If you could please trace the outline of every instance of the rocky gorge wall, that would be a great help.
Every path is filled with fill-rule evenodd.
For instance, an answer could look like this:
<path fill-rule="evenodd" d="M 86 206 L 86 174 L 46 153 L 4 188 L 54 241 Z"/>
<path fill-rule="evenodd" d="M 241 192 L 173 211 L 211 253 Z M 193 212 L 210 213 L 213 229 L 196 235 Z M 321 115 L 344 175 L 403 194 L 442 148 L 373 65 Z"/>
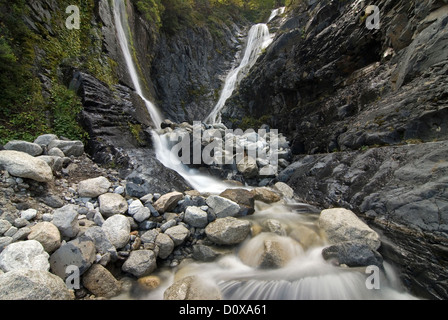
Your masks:
<path fill-rule="evenodd" d="M 448 19 L 446 1 L 375 1 L 361 3 L 355 8 L 352 2 L 316 1 L 296 1 L 300 4 L 289 12 L 280 26 L 274 41 L 243 81 L 223 112 L 223 118 L 228 126 L 238 127 L 244 118 L 246 122 L 265 116 L 264 121 L 289 137 L 295 160 L 276 178 L 291 186 L 302 201 L 326 208 L 343 206 L 351 209 L 375 226 L 385 237 L 381 251 L 385 258 L 394 262 L 399 269 L 406 285 L 422 296 L 443 299 L 447 297 L 446 248 L 447 239 L 446 218 L 447 199 L 446 188 L 446 160 L 448 155 L 446 119 L 447 105 L 447 41 L 446 26 Z M 365 5 L 377 5 L 380 9 L 381 28 L 370 30 L 365 25 Z"/>

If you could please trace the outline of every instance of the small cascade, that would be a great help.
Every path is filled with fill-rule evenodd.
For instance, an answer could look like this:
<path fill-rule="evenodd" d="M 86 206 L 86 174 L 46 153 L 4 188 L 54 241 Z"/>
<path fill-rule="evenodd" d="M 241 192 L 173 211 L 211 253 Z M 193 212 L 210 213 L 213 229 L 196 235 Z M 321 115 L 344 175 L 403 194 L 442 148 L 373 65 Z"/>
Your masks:
<path fill-rule="evenodd" d="M 272 11 L 270 16 L 268 20 L 268 23 L 273 20 L 273 19 L 279 15 L 283 14 L 285 11 L 286 7 L 282 7 L 278 8 Z"/>
<path fill-rule="evenodd" d="M 219 99 L 217 103 L 210 114 L 205 120 L 206 123 L 221 123 L 221 117 L 220 113 L 226 102 L 233 92 L 240 81 L 255 63 L 262 51 L 272 43 L 273 38 L 269 31 L 267 24 L 261 23 L 253 26 L 250 28 L 247 38 L 247 42 L 245 52 L 240 64 L 235 68 L 231 70 L 227 76 Z"/>
<path fill-rule="evenodd" d="M 160 124 L 162 123 L 163 119 L 161 114 L 157 107 L 144 96 L 140 83 L 138 75 L 132 56 L 131 51 L 128 44 L 128 41 L 124 27 L 124 26 L 128 27 L 125 4 L 124 4 L 123 0 L 114 0 L 114 13 L 115 25 L 117 33 L 119 44 L 126 62 L 126 65 L 133 84 L 137 93 L 141 98 L 144 102 L 156 128 L 160 128 Z"/>

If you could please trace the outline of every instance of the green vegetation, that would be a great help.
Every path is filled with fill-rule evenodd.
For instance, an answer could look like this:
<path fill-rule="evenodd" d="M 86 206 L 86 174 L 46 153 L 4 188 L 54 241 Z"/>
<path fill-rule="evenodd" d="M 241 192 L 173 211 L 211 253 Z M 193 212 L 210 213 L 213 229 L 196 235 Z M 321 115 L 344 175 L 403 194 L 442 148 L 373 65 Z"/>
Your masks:
<path fill-rule="evenodd" d="M 200 26 L 205 24 L 211 27 L 211 32 L 217 31 L 213 26 L 217 24 L 233 21 L 238 17 L 242 17 L 254 23 L 266 21 L 269 16 L 272 9 L 285 5 L 285 0 L 132 0 L 137 8 L 149 22 L 151 22 L 168 34 L 174 34 L 178 31 L 186 27 Z"/>
<path fill-rule="evenodd" d="M 140 145 L 144 144 L 144 141 L 142 137 L 143 132 L 142 129 L 141 124 L 136 124 L 129 122 L 128 121 L 128 126 L 130 131 L 132 135 L 135 139 Z"/>
<path fill-rule="evenodd" d="M 99 79 L 109 85 L 117 84 L 117 78 L 115 73 L 116 63 L 102 53 L 102 38 L 99 26 L 92 25 L 94 14 L 95 0 L 56 0 L 57 10 L 42 3 L 42 11 L 51 13 L 36 19 L 31 18 L 40 14 L 31 10 L 26 0 L 0 0 L 0 64 L 0 86 L 2 90 L 0 97 L 0 143 L 4 143 L 12 139 L 32 140 L 41 133 L 53 133 L 73 139 L 84 139 L 88 137 L 75 120 L 82 108 L 81 101 L 74 93 L 67 89 L 67 81 L 65 72 L 72 68 L 83 70 L 95 75 Z M 79 30 L 70 30 L 65 27 L 65 21 L 69 15 L 65 13 L 65 8 L 70 5 L 77 5 L 80 9 L 81 25 Z M 25 24 L 24 15 L 29 22 Z"/>
<path fill-rule="evenodd" d="M 103 52 L 101 24 L 95 16 L 95 0 L 57 0 L 41 3 L 33 10 L 29 5 L 31 0 L 0 0 L 0 85 L 2 92 L 0 96 L 0 143 L 3 144 L 12 139 L 32 140 L 42 133 L 54 133 L 72 139 L 86 139 L 87 135 L 78 124 L 77 119 L 82 107 L 80 99 L 67 88 L 70 80 L 70 70 L 76 69 L 88 72 L 111 87 L 118 82 L 116 70 L 118 65 Z M 206 26 L 215 39 L 223 40 L 222 25 L 237 21 L 247 20 L 253 23 L 265 21 L 273 8 L 285 5 L 285 0 L 131 0 L 137 9 L 153 27 L 155 37 L 159 29 L 170 36 L 187 27 Z M 80 9 L 81 21 L 79 30 L 65 28 L 65 22 L 69 15 L 65 12 L 65 8 L 70 5 L 76 5 Z M 192 88 L 192 94 L 200 96 L 203 92 L 204 88 Z M 139 128 L 131 126 L 131 131 L 138 137 Z M 252 126 L 253 122 L 246 118 L 245 123 Z"/>

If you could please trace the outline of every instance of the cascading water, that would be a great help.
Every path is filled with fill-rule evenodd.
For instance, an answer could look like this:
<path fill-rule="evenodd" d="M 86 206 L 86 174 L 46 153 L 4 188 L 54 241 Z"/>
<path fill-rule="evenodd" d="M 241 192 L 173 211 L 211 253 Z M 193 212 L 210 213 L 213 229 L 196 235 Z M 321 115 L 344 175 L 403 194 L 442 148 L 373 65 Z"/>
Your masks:
<path fill-rule="evenodd" d="M 220 113 L 227 100 L 232 94 L 241 79 L 255 63 L 262 51 L 272 42 L 273 38 L 269 31 L 267 24 L 261 23 L 251 27 L 248 34 L 246 47 L 243 58 L 239 66 L 231 70 L 227 76 L 219 99 L 217 103 L 210 114 L 205 120 L 206 123 L 221 123 L 221 115 Z"/>
<path fill-rule="evenodd" d="M 325 261 L 322 257 L 321 252 L 326 240 L 319 233 L 315 214 L 307 214 L 296 210 L 293 204 L 262 205 L 257 202 L 255 215 L 241 219 L 250 219 L 253 225 L 253 235 L 236 249 L 235 254 L 227 255 L 213 263 L 190 263 L 174 275 L 171 271 L 158 270 L 160 278 L 166 279 L 160 287 L 142 298 L 151 299 L 162 299 L 164 290 L 179 277 L 189 275 L 197 275 L 207 287 L 218 287 L 224 299 L 238 300 L 243 299 L 284 299 L 288 300 L 301 299 L 412 299 L 413 297 L 401 291 L 392 268 L 386 263 L 382 275 L 381 290 L 369 290 L 366 286 L 366 274 L 357 269 L 336 267 Z M 207 119 L 213 123 L 220 122 L 219 112 L 237 85 L 239 79 L 255 62 L 261 51 L 271 43 L 272 39 L 266 24 L 259 24 L 252 27 L 249 33 L 246 50 L 240 65 L 229 73 L 220 100 Z M 201 192 L 220 192 L 227 188 L 227 185 L 213 178 L 198 174 L 178 161 L 173 161 L 169 138 L 154 131 L 153 135 L 155 148 L 158 159 L 166 166 L 178 172 L 196 189 Z M 162 116 L 155 106 L 144 97 L 123 26 L 127 26 L 124 0 L 114 0 L 114 13 L 118 39 L 136 92 L 142 97 L 157 128 L 161 128 Z M 267 219 L 274 219 L 284 226 L 280 234 L 262 231 L 258 235 L 254 230 L 261 230 Z M 285 10 L 282 9 L 272 13 L 270 20 Z"/>
<path fill-rule="evenodd" d="M 160 128 L 163 119 L 161 114 L 157 107 L 144 96 L 134 62 L 132 58 L 131 51 L 128 44 L 128 39 L 125 30 L 123 26 L 128 26 L 125 5 L 123 0 L 114 0 L 114 17 L 118 40 L 121 49 L 126 62 L 126 65 L 133 84 L 138 95 L 142 98 L 153 121 L 156 128 Z"/>
<path fill-rule="evenodd" d="M 183 164 L 175 161 L 172 155 L 169 142 L 167 136 L 159 135 L 155 130 L 152 133 L 157 159 L 166 167 L 172 169 L 178 172 L 192 187 L 201 192 L 214 192 L 218 193 L 224 191 L 228 185 L 216 179 L 197 173 L 197 171 L 189 168 Z M 128 42 L 129 43 L 124 26 L 128 27 L 125 4 L 123 0 L 114 0 L 114 15 L 118 41 L 124 56 L 129 74 L 136 91 L 145 103 L 148 111 L 157 129 L 160 129 L 163 118 L 158 108 L 144 96 Z"/>
<path fill-rule="evenodd" d="M 286 7 L 282 7 L 278 8 L 272 11 L 270 16 L 268 20 L 268 23 L 273 20 L 273 19 L 279 15 L 283 14 L 285 11 Z"/>

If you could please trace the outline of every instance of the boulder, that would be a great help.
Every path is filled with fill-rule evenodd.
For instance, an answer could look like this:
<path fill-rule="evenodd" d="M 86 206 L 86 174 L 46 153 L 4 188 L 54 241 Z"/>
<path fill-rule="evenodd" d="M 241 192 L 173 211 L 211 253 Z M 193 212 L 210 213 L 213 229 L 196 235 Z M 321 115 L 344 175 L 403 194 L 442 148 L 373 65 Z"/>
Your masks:
<path fill-rule="evenodd" d="M 98 264 L 94 264 L 82 277 L 82 283 L 85 288 L 98 297 L 111 298 L 118 295 L 121 290 L 121 283 L 103 266 Z"/>
<path fill-rule="evenodd" d="M 221 300 L 222 296 L 220 291 L 218 287 L 210 282 L 203 281 L 200 277 L 196 276 L 188 276 L 177 281 L 167 289 L 165 290 L 164 295 L 164 300 Z"/>
<path fill-rule="evenodd" d="M 159 233 L 156 238 L 155 240 L 155 244 L 159 247 L 158 257 L 162 259 L 166 259 L 173 251 L 174 247 L 174 242 L 171 238 L 171 237 L 166 234 L 162 233 Z"/>
<path fill-rule="evenodd" d="M 78 157 L 82 156 L 84 152 L 84 146 L 82 142 L 78 140 L 74 141 L 70 141 L 54 139 L 48 144 L 48 148 L 49 150 L 55 147 L 60 149 L 67 157 L 73 156 Z"/>
<path fill-rule="evenodd" d="M 58 228 L 60 232 L 63 237 L 73 238 L 77 235 L 80 229 L 79 228 L 77 206 L 69 204 L 65 206 L 54 211 L 52 223 Z"/>
<path fill-rule="evenodd" d="M 23 178 L 28 178 L 40 182 L 49 182 L 53 180 L 53 175 L 51 167 L 44 161 L 40 159 L 33 157 L 26 153 L 18 151 L 6 150 L 2 150 L 0 153 L 0 167 L 7 171 L 10 175 Z"/>
<path fill-rule="evenodd" d="M 99 209 L 102 215 L 106 217 L 109 217 L 116 214 L 124 214 L 128 209 L 128 204 L 124 198 L 120 195 L 115 193 L 106 193 L 98 196 L 99 205 Z"/>
<path fill-rule="evenodd" d="M 205 231 L 208 238 L 214 243 L 220 245 L 234 245 L 240 243 L 245 240 L 250 233 L 251 225 L 249 221 L 241 220 L 237 219 L 233 217 L 227 217 L 225 218 L 220 218 L 211 223 L 206 227 Z"/>
<path fill-rule="evenodd" d="M 274 186 L 274 188 L 280 192 L 285 197 L 290 199 L 294 198 L 294 190 L 286 184 L 282 182 L 277 182 Z"/>
<path fill-rule="evenodd" d="M 98 178 L 94 178 L 81 181 L 78 185 L 78 193 L 80 197 L 88 197 L 92 198 L 97 197 L 103 194 L 107 193 L 111 185 L 111 184 L 107 178 L 103 177 L 96 177 Z"/>
<path fill-rule="evenodd" d="M 130 252 L 129 258 L 125 262 L 122 267 L 122 271 L 129 273 L 138 278 L 150 275 L 157 267 L 156 260 L 156 256 L 152 250 L 139 250 Z"/>
<path fill-rule="evenodd" d="M 65 156 L 65 155 L 59 148 L 55 147 L 53 148 L 49 150 L 48 149 L 48 154 L 49 156 L 53 156 L 61 158 L 64 158 Z"/>
<path fill-rule="evenodd" d="M 277 193 L 273 191 L 266 187 L 257 187 L 259 188 L 255 188 L 251 191 L 255 200 L 261 201 L 269 204 L 277 202 L 281 200 L 281 196 Z"/>
<path fill-rule="evenodd" d="M 160 232 L 158 230 L 154 229 L 152 229 L 142 234 L 140 238 L 141 238 L 141 242 L 145 244 L 146 243 L 155 243 L 155 241 L 157 237 Z"/>
<path fill-rule="evenodd" d="M 383 268 L 383 259 L 380 253 L 379 254 L 376 250 L 372 250 L 366 243 L 358 241 L 348 241 L 346 242 L 338 243 L 325 248 L 322 251 L 322 255 L 325 260 L 330 260 L 336 263 L 337 265 L 344 264 L 350 267 L 357 267 L 370 266 L 374 265 Z"/>
<path fill-rule="evenodd" d="M 168 228 L 165 232 L 173 241 L 175 246 L 177 246 L 183 243 L 188 236 L 190 235 L 190 231 L 185 227 L 181 225 L 177 225 L 179 226 L 174 226 L 170 228 Z"/>
<path fill-rule="evenodd" d="M 84 236 L 91 240 L 94 244 L 97 252 L 102 255 L 108 255 L 112 261 L 115 261 L 118 257 L 116 249 L 112 243 L 109 240 L 106 235 L 106 234 L 102 228 L 98 226 L 94 226 L 89 228 L 88 228 L 84 234 Z"/>
<path fill-rule="evenodd" d="M 53 140 L 57 140 L 58 138 L 56 135 L 52 134 L 43 134 L 45 135 L 41 135 L 35 139 L 33 143 L 38 145 L 41 146 L 48 146 Z"/>
<path fill-rule="evenodd" d="M 172 210 L 176 207 L 178 202 L 183 199 L 183 194 L 179 192 L 171 192 L 160 197 L 153 205 L 156 210 L 160 213 L 164 213 Z"/>
<path fill-rule="evenodd" d="M 346 209 L 338 208 L 334 209 L 327 209 L 322 211 L 319 218 L 319 226 L 325 233 L 328 239 L 331 244 L 336 244 L 340 242 L 351 241 L 361 241 L 367 244 L 372 250 L 376 250 L 380 247 L 381 243 L 379 235 L 351 211 Z"/>
<path fill-rule="evenodd" d="M 31 270 L 21 269 L 8 272 L 0 275 L 0 300 L 73 300 L 74 296 L 73 292 L 69 290 L 63 280 L 59 277 L 47 271 L 41 270 Z"/>
<path fill-rule="evenodd" d="M 61 236 L 59 230 L 52 222 L 40 222 L 35 225 L 31 227 L 31 232 L 28 236 L 28 240 L 35 240 L 41 243 L 46 252 L 51 253 L 60 247 L 61 243 Z"/>
<path fill-rule="evenodd" d="M 128 214 L 132 216 L 138 212 L 138 210 L 144 207 L 143 203 L 139 200 L 133 200 L 129 205 L 128 210 Z"/>
<path fill-rule="evenodd" d="M 86 238 L 82 239 L 78 238 L 63 245 L 53 253 L 50 257 L 50 264 L 52 273 L 57 274 L 60 278 L 65 279 L 68 274 L 66 273 L 67 267 L 71 266 L 75 266 L 79 268 L 79 274 L 81 275 L 89 269 L 92 264 L 95 260 L 96 256 L 95 246 L 93 242 Z"/>
<path fill-rule="evenodd" d="M 244 216 L 252 214 L 255 212 L 254 205 L 254 195 L 249 190 L 243 189 L 227 189 L 218 196 L 220 196 L 231 200 L 236 203 L 240 206 L 239 215 Z"/>
<path fill-rule="evenodd" d="M 151 216 L 151 212 L 150 208 L 146 207 L 141 207 L 143 208 L 139 208 L 139 210 L 135 213 L 133 217 L 136 222 L 140 223 L 146 220 Z"/>
<path fill-rule="evenodd" d="M 237 216 L 240 211 L 240 206 L 235 202 L 226 198 L 220 196 L 214 195 L 207 197 L 206 203 L 209 206 L 212 213 L 216 215 L 217 218 L 232 217 Z"/>
<path fill-rule="evenodd" d="M 41 155 L 43 152 L 43 150 L 41 146 L 35 143 L 31 143 L 26 141 L 12 140 L 7 143 L 4 147 L 5 150 L 10 150 L 23 152 L 28 154 L 33 157 Z"/>
<path fill-rule="evenodd" d="M 40 270 L 47 271 L 50 269 L 50 265 L 48 261 L 49 257 L 48 253 L 45 251 L 43 246 L 37 240 L 29 240 L 9 244 L 0 254 L 0 269 L 6 272 L 14 270 L 23 269 Z"/>
<path fill-rule="evenodd" d="M 193 206 L 189 206 L 185 211 L 184 219 L 185 223 L 186 223 L 193 227 L 201 228 L 205 228 L 208 223 L 208 215 L 205 211 L 198 207 Z"/>
<path fill-rule="evenodd" d="M 247 179 L 254 178 L 258 176 L 258 168 L 256 160 L 251 157 L 245 156 L 237 165 L 237 170 Z"/>
<path fill-rule="evenodd" d="M 103 222 L 102 228 L 107 237 L 114 247 L 118 249 L 122 248 L 129 242 L 131 229 L 130 223 L 128 219 L 123 215 L 115 215 L 110 217 Z"/>
<path fill-rule="evenodd" d="M 29 221 L 35 218 L 37 214 L 37 210 L 31 208 L 20 212 L 20 217 Z"/>

